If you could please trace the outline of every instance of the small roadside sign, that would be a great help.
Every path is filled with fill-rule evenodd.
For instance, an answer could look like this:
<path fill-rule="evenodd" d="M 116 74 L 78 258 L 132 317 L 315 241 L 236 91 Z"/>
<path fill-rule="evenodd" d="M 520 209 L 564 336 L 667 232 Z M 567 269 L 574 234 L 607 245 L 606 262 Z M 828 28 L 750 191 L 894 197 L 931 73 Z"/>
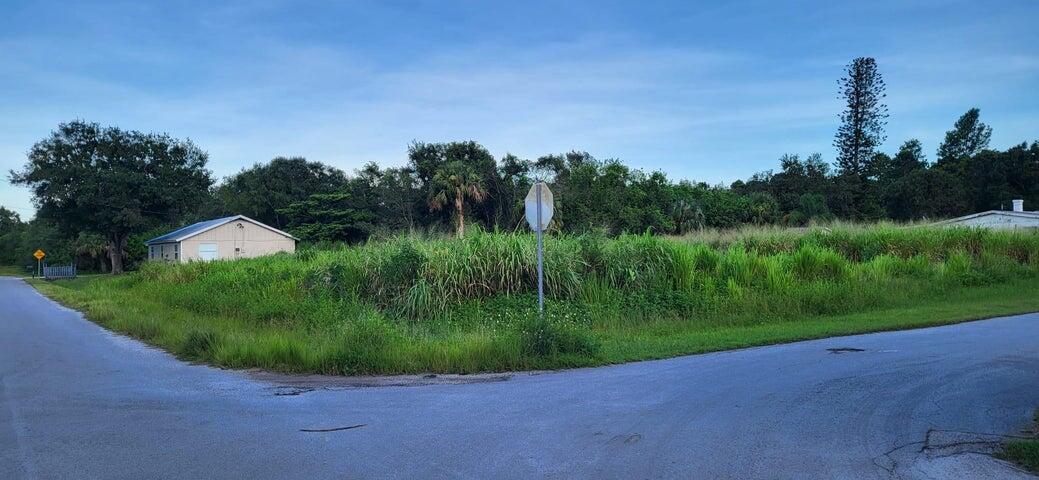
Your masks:
<path fill-rule="evenodd" d="M 46 256 L 45 252 L 38 248 L 33 255 L 37 260 L 37 267 L 36 276 L 42 276 L 42 259 Z"/>
<path fill-rule="evenodd" d="M 554 200 L 552 192 L 544 182 L 538 182 L 530 188 L 525 198 L 525 216 L 529 226 L 535 231 L 539 230 L 537 226 L 539 222 L 542 230 L 546 229 L 552 218 L 554 211 Z M 538 220 L 539 216 L 539 203 L 540 205 L 540 222 Z"/>

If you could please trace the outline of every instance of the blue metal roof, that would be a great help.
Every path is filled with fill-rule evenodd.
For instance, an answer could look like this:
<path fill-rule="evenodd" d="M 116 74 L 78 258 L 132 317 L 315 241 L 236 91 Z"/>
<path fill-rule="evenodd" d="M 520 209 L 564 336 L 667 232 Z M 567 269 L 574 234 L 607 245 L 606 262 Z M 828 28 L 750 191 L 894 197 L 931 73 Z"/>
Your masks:
<path fill-rule="evenodd" d="M 161 243 L 175 242 L 182 238 L 193 234 L 228 222 L 240 216 L 232 216 L 199 222 L 173 231 L 164 235 L 154 238 L 145 242 L 146 245 Z"/>

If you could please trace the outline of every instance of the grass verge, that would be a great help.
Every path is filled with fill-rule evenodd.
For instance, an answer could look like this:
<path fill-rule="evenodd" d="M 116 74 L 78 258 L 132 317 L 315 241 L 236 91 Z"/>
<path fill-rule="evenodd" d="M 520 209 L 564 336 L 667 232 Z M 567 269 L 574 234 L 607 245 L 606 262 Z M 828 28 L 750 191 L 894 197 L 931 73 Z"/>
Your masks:
<path fill-rule="evenodd" d="M 24 267 L 18 266 L 0 265 L 0 276 L 26 277 L 31 275 L 31 272 L 27 271 Z"/>
<path fill-rule="evenodd" d="M 45 295 L 84 312 L 92 321 L 166 349 L 182 358 L 227 367 L 335 374 L 458 373 L 590 366 L 850 334 L 930 326 L 1039 310 L 1039 235 L 1031 233 L 879 228 L 872 229 L 812 231 L 743 237 L 725 246 L 647 236 L 550 238 L 546 244 L 547 310 L 544 318 L 537 316 L 534 293 L 533 243 L 528 235 L 477 233 L 462 239 L 396 239 L 335 251 L 304 250 L 294 255 L 179 265 L 148 265 L 136 274 L 52 282 L 30 281 Z"/>
<path fill-rule="evenodd" d="M 1007 442 L 999 456 L 1004 459 L 1015 463 L 1028 471 L 1039 474 L 1039 410 L 1037 410 L 1035 416 L 1035 430 L 1036 438 L 1030 439 L 1020 439 Z"/>

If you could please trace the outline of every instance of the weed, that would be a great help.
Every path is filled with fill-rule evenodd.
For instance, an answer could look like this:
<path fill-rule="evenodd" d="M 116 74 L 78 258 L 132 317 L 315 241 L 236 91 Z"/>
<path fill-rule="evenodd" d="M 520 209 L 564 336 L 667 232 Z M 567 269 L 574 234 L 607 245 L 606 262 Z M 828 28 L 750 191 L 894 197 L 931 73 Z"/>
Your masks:
<path fill-rule="evenodd" d="M 205 354 L 218 344 L 218 337 L 212 330 L 200 330 L 196 329 L 189 332 L 185 338 L 179 352 L 189 358 L 198 359 L 203 358 Z"/>
<path fill-rule="evenodd" d="M 595 356 L 600 350 L 602 346 L 592 335 L 568 318 L 549 315 L 542 316 L 532 315 L 527 321 L 523 323 L 519 331 L 524 355 L 539 357 L 570 354 Z"/>

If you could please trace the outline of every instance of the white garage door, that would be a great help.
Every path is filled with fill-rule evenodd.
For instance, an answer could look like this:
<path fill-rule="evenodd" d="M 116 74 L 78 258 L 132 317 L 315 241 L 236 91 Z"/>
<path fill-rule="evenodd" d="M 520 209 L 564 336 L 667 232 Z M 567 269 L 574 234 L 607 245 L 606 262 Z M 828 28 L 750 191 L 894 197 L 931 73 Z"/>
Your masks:
<path fill-rule="evenodd" d="M 216 243 L 201 243 L 198 248 L 198 252 L 199 258 L 203 261 L 207 261 L 217 259 L 218 255 L 218 247 Z"/>

